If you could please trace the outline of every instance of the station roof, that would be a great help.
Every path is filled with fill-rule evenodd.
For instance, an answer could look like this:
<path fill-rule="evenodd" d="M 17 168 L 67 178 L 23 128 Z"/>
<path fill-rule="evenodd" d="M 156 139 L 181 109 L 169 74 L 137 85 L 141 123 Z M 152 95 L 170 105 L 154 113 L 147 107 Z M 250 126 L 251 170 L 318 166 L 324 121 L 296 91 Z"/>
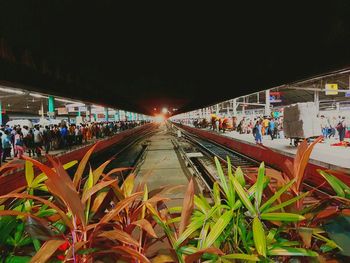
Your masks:
<path fill-rule="evenodd" d="M 350 34 L 349 1 L 336 1 L 324 3 L 308 1 L 301 6 L 277 2 L 250 3 L 244 6 L 221 6 L 205 5 L 151 6 L 149 2 L 128 7 L 122 6 L 115 1 L 95 1 L 91 3 L 76 1 L 34 1 L 13 1 L 0 1 L 0 80 L 30 87 L 37 91 L 148 114 L 152 113 L 154 108 L 166 106 L 184 111 L 201 107 L 231 98 L 273 87 L 346 66 L 350 65 Z"/>

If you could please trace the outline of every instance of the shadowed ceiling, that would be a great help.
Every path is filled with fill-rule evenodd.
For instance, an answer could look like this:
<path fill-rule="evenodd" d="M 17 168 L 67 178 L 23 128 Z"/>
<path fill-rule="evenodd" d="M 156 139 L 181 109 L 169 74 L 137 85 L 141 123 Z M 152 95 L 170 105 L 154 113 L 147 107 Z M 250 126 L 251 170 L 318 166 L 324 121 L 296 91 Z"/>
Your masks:
<path fill-rule="evenodd" d="M 170 6 L 159 4 L 135 4 L 127 7 L 119 5 L 112 1 L 96 1 L 92 5 L 85 1 L 20 1 L 0 1 L 0 80 L 27 86 L 39 91 L 148 114 L 155 108 L 166 106 L 184 111 L 300 79 L 349 65 L 350 57 L 350 1 L 334 1 L 323 4 L 318 1 L 309 1 L 305 4 L 274 2 L 234 6 L 196 4 L 191 6 L 187 3 Z"/>

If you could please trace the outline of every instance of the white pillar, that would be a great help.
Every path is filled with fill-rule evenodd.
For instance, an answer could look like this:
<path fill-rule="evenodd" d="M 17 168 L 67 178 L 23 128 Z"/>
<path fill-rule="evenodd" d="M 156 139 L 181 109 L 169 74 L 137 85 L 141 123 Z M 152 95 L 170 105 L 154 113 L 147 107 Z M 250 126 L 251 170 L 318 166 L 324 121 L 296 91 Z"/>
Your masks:
<path fill-rule="evenodd" d="M 246 101 L 244 96 L 243 98 L 242 111 L 242 116 L 245 116 L 245 103 Z"/>
<path fill-rule="evenodd" d="M 319 112 L 319 92 L 320 91 L 316 90 L 314 92 L 314 102 L 316 109 L 317 115 Z"/>
<path fill-rule="evenodd" d="M 43 100 L 41 100 L 41 118 L 44 119 L 44 109 Z"/>
<path fill-rule="evenodd" d="M 237 99 L 235 99 L 237 98 L 233 99 L 233 116 L 235 116 L 236 118 L 237 114 Z"/>
<path fill-rule="evenodd" d="M 271 115 L 270 104 L 270 90 L 266 90 L 265 93 L 265 115 L 269 116 Z"/>

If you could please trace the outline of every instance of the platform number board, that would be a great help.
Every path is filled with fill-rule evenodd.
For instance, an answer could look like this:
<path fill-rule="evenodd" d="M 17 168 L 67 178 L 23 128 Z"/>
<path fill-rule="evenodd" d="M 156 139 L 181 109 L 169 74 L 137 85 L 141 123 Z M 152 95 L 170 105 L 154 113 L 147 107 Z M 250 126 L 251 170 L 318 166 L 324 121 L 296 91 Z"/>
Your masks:
<path fill-rule="evenodd" d="M 338 93 L 338 84 L 334 84 L 336 83 L 332 84 L 326 84 L 325 87 L 325 94 L 328 95 L 337 95 Z"/>

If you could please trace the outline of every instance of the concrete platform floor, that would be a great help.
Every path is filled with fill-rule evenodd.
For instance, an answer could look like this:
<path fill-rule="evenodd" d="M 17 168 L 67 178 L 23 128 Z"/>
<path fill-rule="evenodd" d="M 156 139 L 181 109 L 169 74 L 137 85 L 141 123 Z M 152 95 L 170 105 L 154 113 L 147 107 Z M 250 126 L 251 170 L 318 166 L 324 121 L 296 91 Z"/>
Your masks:
<path fill-rule="evenodd" d="M 328 169 L 342 170 L 346 172 L 350 172 L 350 147 L 336 146 L 332 146 L 330 145 L 339 141 L 334 139 L 330 139 L 323 143 L 319 143 L 315 146 L 313 151 L 311 155 L 310 162 L 317 165 L 322 166 Z M 290 146 L 290 139 L 277 139 L 271 140 L 271 136 L 265 135 L 267 136 L 263 136 L 263 145 L 264 145 L 279 153 L 294 157 L 296 153 L 297 149 L 295 146 Z M 246 143 L 255 144 L 254 138 L 252 134 L 240 134 L 235 131 L 227 132 L 221 135 L 236 139 Z"/>
<path fill-rule="evenodd" d="M 186 169 L 180 161 L 176 152 L 175 151 L 174 146 L 171 140 L 172 136 L 168 134 L 165 125 L 161 125 L 158 132 L 149 138 L 149 144 L 144 162 L 141 166 L 136 178 L 136 182 L 141 182 L 144 177 L 146 177 L 147 186 L 150 191 L 165 186 L 176 186 L 183 185 L 183 187 L 179 188 L 167 195 L 165 195 L 172 200 L 167 202 L 167 205 L 172 206 L 182 206 L 183 199 L 189 180 L 189 176 L 187 173 Z"/>

